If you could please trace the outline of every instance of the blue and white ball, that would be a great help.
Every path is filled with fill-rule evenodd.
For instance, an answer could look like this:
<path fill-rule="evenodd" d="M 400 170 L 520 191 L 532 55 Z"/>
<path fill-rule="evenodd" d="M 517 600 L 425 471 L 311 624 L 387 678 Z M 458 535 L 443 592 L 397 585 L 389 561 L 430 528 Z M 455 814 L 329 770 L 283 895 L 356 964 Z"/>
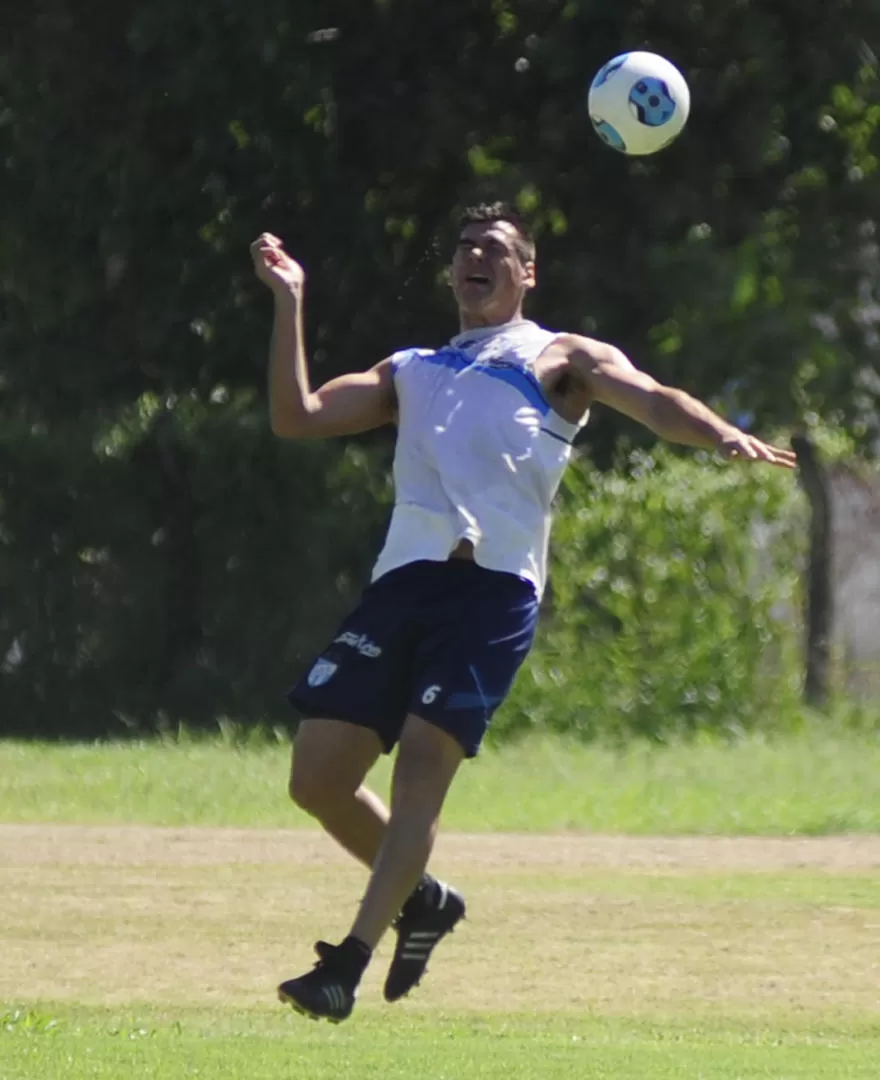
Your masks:
<path fill-rule="evenodd" d="M 690 112 L 690 93 L 686 80 L 678 69 L 666 59 L 654 53 L 636 51 L 619 55 L 603 66 L 592 82 L 588 97 L 589 115 L 594 128 L 607 145 L 624 154 L 638 156 L 656 153 L 674 141 L 685 127 Z"/>

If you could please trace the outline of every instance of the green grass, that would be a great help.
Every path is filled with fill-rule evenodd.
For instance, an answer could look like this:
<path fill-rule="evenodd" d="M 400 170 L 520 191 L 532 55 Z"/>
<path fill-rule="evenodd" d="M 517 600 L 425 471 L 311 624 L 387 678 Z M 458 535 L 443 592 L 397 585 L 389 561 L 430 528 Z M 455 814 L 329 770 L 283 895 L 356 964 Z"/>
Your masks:
<path fill-rule="evenodd" d="M 289 746 L 204 739 L 124 745 L 0 744 L 0 1041 L 0 1080 L 117 1080 L 121 1077 L 229 1080 L 742 1080 L 877 1080 L 880 1057 L 877 962 L 880 951 L 880 841 L 870 836 L 791 839 L 738 839 L 735 834 L 880 832 L 880 745 L 874 735 L 812 730 L 787 738 L 610 749 L 545 738 L 491 751 L 465 769 L 452 797 L 434 864 L 469 897 L 469 919 L 433 959 L 429 977 L 412 999 L 390 1008 L 380 998 L 391 942 L 382 941 L 353 1018 L 340 1028 L 309 1023 L 274 1003 L 274 983 L 309 966 L 314 938 L 342 935 L 363 890 L 363 871 L 314 829 L 250 828 L 306 824 L 284 796 Z M 388 762 L 377 768 L 376 785 L 387 789 Z"/>
<path fill-rule="evenodd" d="M 460 831 L 547 831 L 580 830 L 631 834 L 808 835 L 880 832 L 880 737 L 875 733 L 812 727 L 799 734 L 767 738 L 751 735 L 731 744 L 708 739 L 668 746 L 634 743 L 620 750 L 553 738 L 532 738 L 518 745 L 487 749 L 476 762 L 465 764 L 448 801 L 443 826 Z M 306 823 L 285 797 L 289 747 L 283 743 L 254 740 L 241 744 L 219 738 L 124 744 L 64 745 L 0 742 L 0 821 L 15 823 L 69 822 L 86 824 L 139 823 L 168 825 L 293 826 Z M 383 758 L 371 778 L 381 792 L 387 791 L 390 764 Z"/>
<path fill-rule="evenodd" d="M 186 1010 L 172 1017 L 149 1008 L 126 1013 L 57 1009 L 10 1014 L 0 1028 L 0 1067 L 3 1080 L 116 1080 L 127 1076 L 171 1080 L 200 1076 L 220 1080 L 301 1077 L 311 1080 L 410 1080 L 414 1077 L 448 1080 L 757 1080 L 875 1080 L 880 1052 L 880 1025 L 866 1018 L 812 1028 L 796 1023 L 771 1027 L 722 1019 L 697 1025 L 678 1018 L 645 1022 L 572 1015 L 482 1015 L 400 1012 L 390 1022 L 388 1010 L 371 1009 L 354 1025 L 337 1028 L 309 1026 L 281 1014 Z"/>

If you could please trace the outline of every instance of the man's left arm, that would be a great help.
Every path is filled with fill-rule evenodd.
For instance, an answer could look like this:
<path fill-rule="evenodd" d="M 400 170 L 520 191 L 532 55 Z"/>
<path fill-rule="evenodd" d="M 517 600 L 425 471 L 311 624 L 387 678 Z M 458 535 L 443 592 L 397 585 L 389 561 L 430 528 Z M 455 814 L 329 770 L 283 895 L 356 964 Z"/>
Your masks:
<path fill-rule="evenodd" d="M 642 424 L 667 441 L 719 451 L 725 458 L 761 460 L 789 469 L 796 466 L 796 455 L 790 450 L 774 447 L 732 425 L 707 406 L 682 390 L 665 386 L 637 369 L 620 350 L 606 343 L 573 335 L 565 341 L 569 361 L 585 383 L 590 399 L 606 405 Z"/>

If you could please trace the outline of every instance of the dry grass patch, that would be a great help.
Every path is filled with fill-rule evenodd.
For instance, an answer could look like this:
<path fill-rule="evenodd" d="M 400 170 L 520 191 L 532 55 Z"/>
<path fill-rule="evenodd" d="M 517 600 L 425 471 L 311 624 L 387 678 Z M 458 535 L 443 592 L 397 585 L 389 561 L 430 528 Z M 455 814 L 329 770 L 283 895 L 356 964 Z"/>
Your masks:
<path fill-rule="evenodd" d="M 723 1007 L 727 1012 L 792 1011 L 818 1015 L 875 1009 L 880 1002 L 880 838 L 763 839 L 634 839 L 621 837 L 444 835 L 437 849 L 437 867 L 466 891 L 472 914 L 465 927 L 443 946 L 427 982 L 405 1009 L 581 1011 L 633 1016 Z M 250 1006 L 271 1001 L 276 982 L 311 963 L 310 945 L 316 937 L 343 934 L 364 884 L 363 872 L 321 834 L 309 831 L 0 826 L 0 1000 L 64 1000 L 101 1006 L 140 1002 Z M 389 949 L 387 942 L 369 975 L 363 997 L 376 1000 Z"/>

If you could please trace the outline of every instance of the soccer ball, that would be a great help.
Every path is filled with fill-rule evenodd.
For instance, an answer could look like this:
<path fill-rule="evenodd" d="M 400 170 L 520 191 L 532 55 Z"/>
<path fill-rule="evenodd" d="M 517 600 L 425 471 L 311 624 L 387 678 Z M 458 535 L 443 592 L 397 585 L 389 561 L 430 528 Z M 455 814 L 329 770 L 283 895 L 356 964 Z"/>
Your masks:
<path fill-rule="evenodd" d="M 655 153 L 667 146 L 681 133 L 687 121 L 690 108 L 690 95 L 688 85 L 680 71 L 666 59 L 653 53 L 635 51 L 617 56 L 602 67 L 592 82 L 588 97 L 589 115 L 594 128 L 606 144 L 626 155 L 646 155 Z"/>

